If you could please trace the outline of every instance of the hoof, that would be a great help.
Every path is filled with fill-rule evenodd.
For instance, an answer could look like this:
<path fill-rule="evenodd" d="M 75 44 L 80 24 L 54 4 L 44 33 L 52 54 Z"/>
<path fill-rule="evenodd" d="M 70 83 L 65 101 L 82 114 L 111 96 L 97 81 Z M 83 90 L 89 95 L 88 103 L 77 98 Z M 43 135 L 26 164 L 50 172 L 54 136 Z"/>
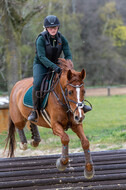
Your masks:
<path fill-rule="evenodd" d="M 21 150 L 25 150 L 29 147 L 27 147 L 27 143 L 20 143 L 19 149 L 20 148 Z"/>
<path fill-rule="evenodd" d="M 61 162 L 61 158 L 59 158 L 58 160 L 57 158 L 56 165 L 56 166 L 59 171 L 63 171 L 67 168 L 68 164 L 65 164 L 65 165 Z"/>
<path fill-rule="evenodd" d="M 93 164 L 87 163 L 84 170 L 84 176 L 86 179 L 90 179 L 94 177 L 95 172 L 94 169 Z"/>
<path fill-rule="evenodd" d="M 30 142 L 31 146 L 34 147 L 38 147 L 39 143 L 40 142 L 37 142 L 33 140 L 33 141 Z"/>

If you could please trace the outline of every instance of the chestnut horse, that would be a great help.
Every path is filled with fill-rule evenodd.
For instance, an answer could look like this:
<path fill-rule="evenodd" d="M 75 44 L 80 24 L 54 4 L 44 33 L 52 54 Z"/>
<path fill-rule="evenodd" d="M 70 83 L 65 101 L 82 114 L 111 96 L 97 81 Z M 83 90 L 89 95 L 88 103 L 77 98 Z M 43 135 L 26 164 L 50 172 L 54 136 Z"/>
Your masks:
<path fill-rule="evenodd" d="M 86 73 L 84 69 L 80 72 L 78 72 L 73 69 L 73 65 L 71 61 L 59 58 L 59 65 L 62 69 L 62 73 L 60 76 L 56 74 L 53 80 L 53 88 L 50 92 L 47 105 L 45 110 L 50 120 L 50 123 L 45 121 L 41 114 L 40 114 L 38 119 L 36 123 L 32 122 L 34 124 L 48 128 L 51 128 L 54 134 L 60 137 L 62 145 L 62 152 L 61 156 L 56 163 L 57 169 L 63 171 L 67 167 L 69 159 L 68 155 L 68 151 L 69 137 L 65 132 L 68 127 L 72 129 L 73 133 L 74 131 L 80 139 L 85 155 L 85 166 L 84 175 L 87 179 L 94 177 L 94 169 L 92 160 L 89 148 L 89 142 L 84 133 L 82 122 L 85 116 L 83 108 L 84 104 L 84 80 Z M 9 129 L 6 146 L 9 144 L 8 156 L 13 157 L 14 155 L 15 143 L 15 128 L 22 130 L 25 126 L 29 114 L 32 108 L 26 107 L 23 103 L 23 99 L 26 92 L 33 84 L 33 78 L 26 78 L 16 83 L 12 90 L 10 95 L 9 116 L 10 121 L 9 124 Z"/>

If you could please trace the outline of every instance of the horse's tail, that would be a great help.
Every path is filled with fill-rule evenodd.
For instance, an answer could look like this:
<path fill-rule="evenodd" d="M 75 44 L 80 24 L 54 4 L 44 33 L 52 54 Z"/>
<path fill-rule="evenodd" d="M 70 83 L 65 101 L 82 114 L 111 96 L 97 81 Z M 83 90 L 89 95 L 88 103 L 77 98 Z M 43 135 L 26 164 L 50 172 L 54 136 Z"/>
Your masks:
<path fill-rule="evenodd" d="M 10 157 L 14 157 L 14 151 L 16 147 L 16 142 L 15 135 L 16 129 L 14 124 L 9 114 L 9 122 L 8 131 L 8 135 L 6 139 L 5 149 L 4 152 L 6 149 L 8 145 L 8 155 L 6 156 Z"/>

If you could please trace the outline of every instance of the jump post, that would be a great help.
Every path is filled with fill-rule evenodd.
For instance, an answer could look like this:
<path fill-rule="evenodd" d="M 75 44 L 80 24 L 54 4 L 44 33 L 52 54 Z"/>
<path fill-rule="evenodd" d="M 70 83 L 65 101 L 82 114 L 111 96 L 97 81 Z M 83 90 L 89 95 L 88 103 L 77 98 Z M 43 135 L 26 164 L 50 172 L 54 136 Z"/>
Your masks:
<path fill-rule="evenodd" d="M 8 97 L 0 97 L 0 133 L 4 132 L 2 131 L 7 131 L 8 125 L 8 120 L 9 106 L 9 101 Z"/>
<path fill-rule="evenodd" d="M 40 156 L 28 157 L 6 158 L 0 158 L 0 189 L 11 190 L 9 189 L 18 190 L 32 190 L 49 189 L 47 190 L 54 189 L 60 190 L 63 189 L 73 189 L 96 190 L 114 190 L 118 189 L 119 190 L 126 189 L 126 149 L 121 150 L 114 150 L 108 151 L 92 152 L 92 157 L 94 162 L 95 170 L 95 174 L 94 178 L 89 180 L 84 178 L 83 172 L 84 168 L 84 158 L 83 153 L 76 153 L 70 154 L 70 161 L 69 166 L 66 170 L 62 172 L 58 171 L 55 165 L 55 162 L 59 155 L 50 155 Z"/>

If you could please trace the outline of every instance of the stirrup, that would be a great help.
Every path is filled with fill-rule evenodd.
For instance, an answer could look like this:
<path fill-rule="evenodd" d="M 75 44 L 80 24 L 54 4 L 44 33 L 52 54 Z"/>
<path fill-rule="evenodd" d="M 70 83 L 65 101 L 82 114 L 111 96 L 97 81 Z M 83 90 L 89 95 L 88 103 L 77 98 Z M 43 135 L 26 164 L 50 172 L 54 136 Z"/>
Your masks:
<path fill-rule="evenodd" d="M 32 110 L 34 111 L 31 111 L 30 115 L 28 117 L 28 121 L 32 121 L 37 122 L 36 120 L 38 117 L 37 111 L 36 110 Z"/>

